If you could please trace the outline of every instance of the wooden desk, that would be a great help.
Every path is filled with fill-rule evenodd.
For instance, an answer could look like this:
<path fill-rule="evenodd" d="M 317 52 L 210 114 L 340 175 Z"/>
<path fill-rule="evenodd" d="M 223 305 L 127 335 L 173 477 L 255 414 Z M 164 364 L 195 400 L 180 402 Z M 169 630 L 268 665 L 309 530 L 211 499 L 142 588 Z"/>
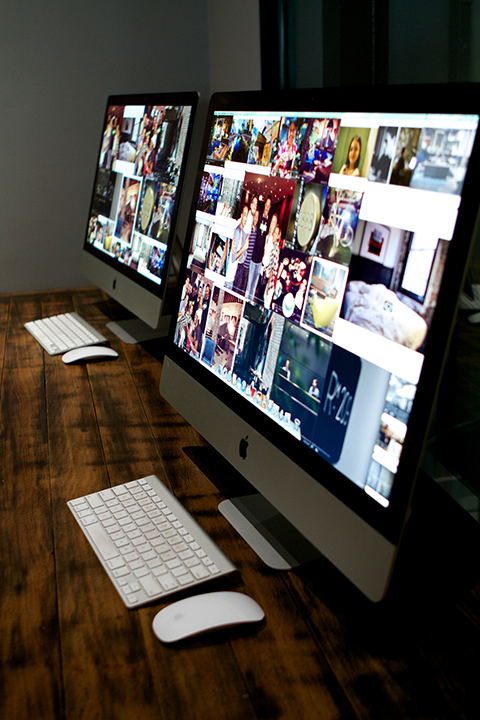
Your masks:
<path fill-rule="evenodd" d="M 480 639 L 479 583 L 448 603 L 427 601 L 428 612 L 409 615 L 397 606 L 394 612 L 371 607 L 322 560 L 297 572 L 278 573 L 267 570 L 216 510 L 222 494 L 191 460 L 189 448 L 202 447 L 204 441 L 159 397 L 160 362 L 142 347 L 123 345 L 110 335 L 120 359 L 83 366 L 65 366 L 59 357 L 49 357 L 23 328 L 23 322 L 39 316 L 75 309 L 101 330 L 118 309 L 97 290 L 0 296 L 0 469 L 1 574 L 0 605 L 0 717 L 9 720 L 89 719 L 242 720 L 253 718 L 292 719 L 409 718 L 478 718 Z M 253 596 L 267 612 L 262 626 L 230 630 L 183 643 L 180 647 L 164 646 L 154 638 L 150 625 L 162 602 L 131 611 L 125 608 L 67 508 L 66 500 L 155 472 L 169 486 L 241 570 L 235 585 L 225 580 L 209 589 L 233 588 Z"/>

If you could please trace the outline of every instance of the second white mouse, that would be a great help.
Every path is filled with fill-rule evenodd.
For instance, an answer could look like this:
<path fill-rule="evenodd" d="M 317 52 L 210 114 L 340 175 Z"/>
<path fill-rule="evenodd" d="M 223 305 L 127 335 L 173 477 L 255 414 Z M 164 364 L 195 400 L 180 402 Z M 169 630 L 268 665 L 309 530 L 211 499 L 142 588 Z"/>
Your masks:
<path fill-rule="evenodd" d="M 98 345 L 91 346 L 86 346 L 68 351 L 62 357 L 62 359 L 65 364 L 69 364 L 77 362 L 84 362 L 88 360 L 102 359 L 112 359 L 118 357 L 118 352 L 111 347 Z"/>
<path fill-rule="evenodd" d="M 245 623 L 258 622 L 264 618 L 264 612 L 257 602 L 245 594 L 231 591 L 223 591 L 202 594 L 186 598 L 171 604 L 158 612 L 153 621 L 153 630 L 158 639 L 165 643 L 174 642 L 210 631 Z"/>

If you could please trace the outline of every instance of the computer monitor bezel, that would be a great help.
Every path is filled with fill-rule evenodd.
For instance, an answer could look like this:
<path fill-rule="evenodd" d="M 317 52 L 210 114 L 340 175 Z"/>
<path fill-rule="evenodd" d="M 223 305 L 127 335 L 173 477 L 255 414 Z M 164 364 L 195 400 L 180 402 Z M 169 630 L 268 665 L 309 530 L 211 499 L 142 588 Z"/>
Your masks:
<path fill-rule="evenodd" d="M 391 545 L 392 564 L 409 511 L 413 488 L 455 316 L 457 301 L 464 279 L 477 217 L 478 200 L 475 193 L 475 169 L 480 158 L 480 139 L 478 129 L 465 178 L 460 206 L 434 318 L 428 334 L 424 363 L 411 415 L 400 464 L 387 507 L 381 506 L 325 460 L 304 446 L 299 451 L 299 442 L 207 369 L 175 345 L 173 341 L 177 318 L 173 315 L 163 377 L 161 383 L 161 393 L 175 406 L 182 407 L 188 420 L 202 432 L 202 413 L 209 415 L 208 399 L 204 408 L 189 408 L 187 403 L 179 398 L 179 389 L 170 386 L 171 366 L 176 366 L 177 378 L 189 376 L 208 392 L 213 403 L 226 406 L 228 410 L 240 419 L 237 443 L 252 429 L 297 465 L 326 491 L 326 496 L 331 495 Z M 480 110 L 475 111 L 478 86 L 474 84 L 453 85 L 328 88 L 270 93 L 256 91 L 213 94 L 208 112 L 188 230 L 178 289 L 180 294 L 186 270 L 187 252 L 195 225 L 196 205 L 215 111 L 282 111 L 293 116 L 303 111 L 376 112 L 417 112 L 478 115 Z M 246 463 L 238 454 L 238 447 L 227 450 L 237 469 L 246 468 Z M 268 500 L 275 505 L 275 492 L 270 485 Z M 261 493 L 263 484 L 252 480 Z M 296 492 L 293 486 L 291 492 L 292 502 Z M 288 510 L 288 504 L 283 500 L 281 505 Z"/>
<path fill-rule="evenodd" d="M 87 225 L 80 258 L 82 271 L 89 279 L 151 328 L 158 328 L 162 322 L 163 305 L 168 282 L 171 260 L 176 240 L 176 229 L 179 213 L 182 207 L 182 192 L 187 171 L 190 148 L 194 129 L 196 112 L 199 94 L 193 90 L 183 92 L 160 92 L 129 94 L 114 94 L 107 98 L 96 161 L 95 172 L 88 214 Z M 90 220 L 94 214 L 94 205 L 96 194 L 96 186 L 104 137 L 110 110 L 113 106 L 176 107 L 190 107 L 190 113 L 178 178 L 163 264 L 159 284 L 153 280 L 97 248 L 88 240 Z M 141 198 L 138 202 L 138 213 L 141 209 Z"/>

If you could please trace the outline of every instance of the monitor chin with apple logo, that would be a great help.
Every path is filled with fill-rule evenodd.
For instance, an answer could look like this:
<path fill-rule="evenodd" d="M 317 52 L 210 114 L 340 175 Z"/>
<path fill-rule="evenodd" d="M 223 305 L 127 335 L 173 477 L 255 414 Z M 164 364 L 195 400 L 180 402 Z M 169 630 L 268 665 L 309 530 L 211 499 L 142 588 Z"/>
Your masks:
<path fill-rule="evenodd" d="M 410 509 L 420 459 L 462 284 L 477 215 L 476 169 L 479 161 L 477 86 L 431 86 L 304 90 L 215 94 L 210 102 L 180 275 L 177 300 L 161 377 L 160 393 L 250 482 L 258 494 L 222 503 L 220 509 L 270 566 L 285 570 L 321 554 L 370 599 L 379 602 L 387 592 Z M 264 548 L 273 548 L 273 560 Z"/>
<path fill-rule="evenodd" d="M 242 438 L 239 443 L 239 454 L 242 459 L 246 459 L 247 455 L 248 447 L 249 443 L 248 442 L 248 436 L 247 436 L 243 438 Z"/>

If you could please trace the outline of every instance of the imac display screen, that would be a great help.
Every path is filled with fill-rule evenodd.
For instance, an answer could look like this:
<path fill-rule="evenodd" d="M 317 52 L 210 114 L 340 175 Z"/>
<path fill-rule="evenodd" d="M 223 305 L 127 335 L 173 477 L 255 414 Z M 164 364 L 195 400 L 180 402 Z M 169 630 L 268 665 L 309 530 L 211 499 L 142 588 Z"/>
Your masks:
<path fill-rule="evenodd" d="M 112 96 L 108 99 L 102 134 L 84 249 L 159 297 L 163 298 L 185 165 L 197 100 L 196 93 L 172 93 L 162 95 Z"/>
<path fill-rule="evenodd" d="M 261 93 L 218 95 L 212 97 L 181 280 L 181 295 L 168 355 L 180 366 L 286 456 L 353 511 L 396 544 L 403 525 L 459 293 L 478 206 L 472 169 L 477 152 L 478 113 L 468 111 L 468 93 L 429 89 L 403 94 L 394 87 L 385 89 L 296 91 L 270 96 Z M 300 487 L 289 469 L 289 477 L 257 478 L 253 484 L 290 517 L 301 532 L 312 512 L 310 538 L 316 534 L 314 510 L 321 503 L 310 482 Z M 345 540 L 340 536 L 333 541 L 333 555 Z M 252 431 L 245 432 L 244 447 L 253 441 Z M 210 412 L 206 403 L 195 418 Z"/>

